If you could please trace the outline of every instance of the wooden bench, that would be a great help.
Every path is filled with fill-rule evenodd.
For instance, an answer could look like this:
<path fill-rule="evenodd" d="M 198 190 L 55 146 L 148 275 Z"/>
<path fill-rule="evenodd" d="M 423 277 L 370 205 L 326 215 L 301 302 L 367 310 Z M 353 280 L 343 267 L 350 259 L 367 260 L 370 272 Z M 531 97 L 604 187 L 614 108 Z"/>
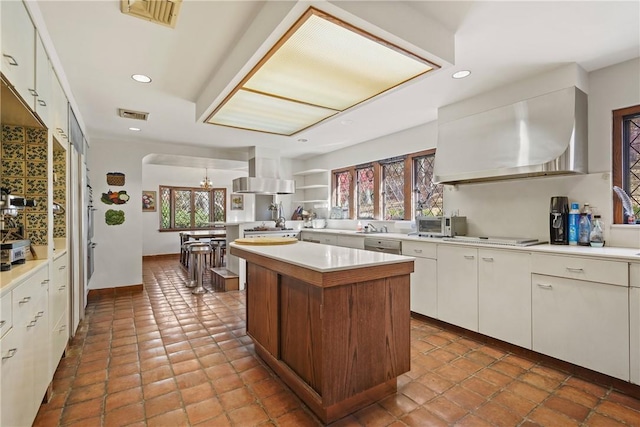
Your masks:
<path fill-rule="evenodd" d="M 218 268 L 210 268 L 211 274 L 211 281 L 212 289 L 216 292 L 224 292 L 232 290 L 239 290 L 239 276 L 233 272 L 222 267 Z"/>

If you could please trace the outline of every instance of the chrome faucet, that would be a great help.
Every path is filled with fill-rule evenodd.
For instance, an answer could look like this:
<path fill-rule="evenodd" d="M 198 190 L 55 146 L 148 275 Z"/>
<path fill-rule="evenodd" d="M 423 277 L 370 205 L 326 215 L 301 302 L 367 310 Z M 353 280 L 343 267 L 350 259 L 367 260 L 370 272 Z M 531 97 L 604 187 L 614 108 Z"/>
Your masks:
<path fill-rule="evenodd" d="M 386 225 L 382 225 L 384 226 L 381 226 L 380 232 L 384 233 L 388 233 L 388 229 Z"/>
<path fill-rule="evenodd" d="M 376 232 L 378 231 L 376 227 L 371 223 L 368 223 L 367 226 L 369 231 L 372 232 Z"/>

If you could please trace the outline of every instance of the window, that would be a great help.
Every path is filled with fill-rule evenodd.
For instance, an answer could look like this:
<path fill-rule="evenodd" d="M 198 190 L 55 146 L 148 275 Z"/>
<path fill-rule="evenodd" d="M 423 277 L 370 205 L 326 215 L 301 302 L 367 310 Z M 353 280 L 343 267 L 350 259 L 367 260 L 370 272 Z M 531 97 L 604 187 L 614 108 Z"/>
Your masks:
<path fill-rule="evenodd" d="M 342 218 L 353 216 L 351 199 L 353 194 L 353 169 L 346 169 L 348 170 L 334 171 L 334 183 L 333 187 L 335 190 L 333 200 L 334 206 L 341 208 L 343 213 Z"/>
<path fill-rule="evenodd" d="M 203 228 L 208 227 L 210 222 L 225 221 L 226 217 L 226 188 L 220 188 L 208 189 L 196 188 L 174 187 L 160 186 L 160 230 L 188 229 Z"/>
<path fill-rule="evenodd" d="M 640 105 L 613 111 L 613 163 L 612 167 L 613 175 L 613 185 L 622 188 L 630 197 L 634 214 L 637 219 L 640 215 Z M 624 211 L 622 203 L 614 193 L 614 203 L 613 222 L 618 224 L 627 223 L 627 216 Z"/>
<path fill-rule="evenodd" d="M 356 168 L 356 181 L 357 203 L 356 207 L 357 211 L 357 218 L 366 219 L 375 219 L 374 204 L 375 194 L 374 167 L 371 165 Z"/>
<path fill-rule="evenodd" d="M 435 158 L 435 153 L 414 157 L 413 160 L 415 204 L 416 215 L 427 216 L 439 216 L 443 214 L 443 185 L 433 183 L 433 170 Z"/>
<path fill-rule="evenodd" d="M 394 220 L 411 220 L 414 214 L 419 215 L 443 215 L 443 186 L 432 183 L 435 149 L 433 149 L 398 157 L 382 160 L 367 164 L 333 170 L 333 206 L 341 207 L 344 212 L 348 211 L 348 218 Z"/>
<path fill-rule="evenodd" d="M 405 198 L 404 190 L 405 178 L 404 174 L 405 168 L 405 162 L 403 157 L 399 159 L 390 159 L 381 164 L 382 174 L 382 196 L 383 212 L 382 219 L 387 220 L 402 220 L 405 216 L 404 202 Z"/>

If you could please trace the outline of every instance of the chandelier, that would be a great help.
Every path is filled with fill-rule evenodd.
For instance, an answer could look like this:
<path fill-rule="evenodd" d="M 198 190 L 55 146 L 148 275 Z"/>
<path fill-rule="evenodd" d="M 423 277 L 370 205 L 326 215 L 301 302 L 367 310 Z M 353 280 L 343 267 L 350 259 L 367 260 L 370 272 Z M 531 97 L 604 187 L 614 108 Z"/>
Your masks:
<path fill-rule="evenodd" d="M 200 187 L 205 189 L 209 189 L 212 188 L 212 182 L 208 177 L 208 171 L 209 170 L 205 169 L 205 176 L 201 182 L 200 183 Z"/>

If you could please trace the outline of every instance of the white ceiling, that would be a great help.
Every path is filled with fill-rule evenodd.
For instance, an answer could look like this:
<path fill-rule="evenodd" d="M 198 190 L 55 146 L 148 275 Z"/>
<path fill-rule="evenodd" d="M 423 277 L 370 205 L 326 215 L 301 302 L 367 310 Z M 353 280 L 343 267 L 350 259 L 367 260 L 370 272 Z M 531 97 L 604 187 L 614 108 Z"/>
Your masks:
<path fill-rule="evenodd" d="M 640 56 L 640 1 L 495 1 L 428 1 L 390 2 L 410 8 L 418 16 L 430 17 L 455 33 L 455 64 L 339 115 L 299 134 L 287 137 L 221 127 L 196 121 L 196 102 L 215 74 L 225 63 L 248 26 L 261 10 L 263 3 L 259 1 L 208 1 L 184 0 L 175 30 L 122 14 L 119 0 L 54 1 L 41 0 L 37 2 L 85 124 L 88 139 L 102 138 L 135 141 L 153 141 L 231 149 L 255 146 L 278 149 L 283 157 L 304 158 L 338 149 L 435 120 L 440 107 L 565 64 L 574 62 L 591 71 Z M 118 117 L 117 108 L 150 112 L 148 123 Z M 130 77 L 134 72 L 152 76 L 152 84 L 137 84 Z M 462 80 L 453 80 L 450 74 L 459 69 L 471 69 L 471 76 Z M 370 0 L 368 8 L 382 7 L 384 2 Z M 143 130 L 135 134 L 127 129 L 132 125 Z M 301 138 L 308 139 L 306 143 L 297 142 Z"/>

